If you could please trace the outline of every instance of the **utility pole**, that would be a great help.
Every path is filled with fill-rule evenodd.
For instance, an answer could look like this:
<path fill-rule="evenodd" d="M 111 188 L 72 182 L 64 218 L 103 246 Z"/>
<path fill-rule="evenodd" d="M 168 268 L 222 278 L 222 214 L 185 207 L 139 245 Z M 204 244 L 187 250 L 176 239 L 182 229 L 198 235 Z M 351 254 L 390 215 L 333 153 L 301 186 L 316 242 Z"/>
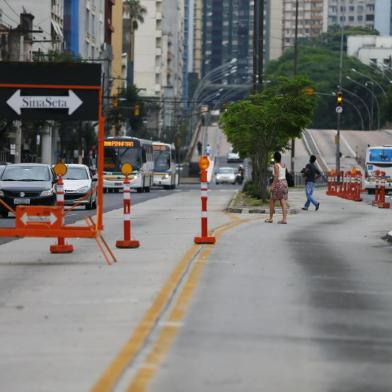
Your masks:
<path fill-rule="evenodd" d="M 256 93 L 262 90 L 263 87 L 264 57 L 264 0 L 254 0 L 254 11 L 253 46 L 253 92 Z"/>
<path fill-rule="evenodd" d="M 23 61 L 24 45 L 24 35 L 22 29 L 17 28 L 10 30 L 9 35 L 9 55 L 10 61 L 16 61 L 18 62 Z M 15 130 L 15 148 L 14 163 L 21 163 L 22 145 L 22 122 L 18 120 L 13 123 Z"/>
<path fill-rule="evenodd" d="M 335 139 L 336 145 L 336 168 L 337 176 L 340 177 L 340 136 L 341 116 L 343 108 L 340 109 L 342 110 L 337 110 L 337 128 L 336 141 Z M 338 88 L 340 92 L 342 85 L 343 62 L 344 32 L 344 26 L 342 23 L 341 30 L 340 55 L 339 72 L 339 84 Z"/>
<path fill-rule="evenodd" d="M 297 74 L 298 62 L 298 30 L 299 8 L 299 0 L 296 0 L 295 7 L 295 27 L 294 48 L 294 76 L 298 75 Z M 291 143 L 291 165 L 290 169 L 293 174 L 295 170 L 295 165 L 294 161 L 295 157 L 295 138 L 292 138 Z"/>
<path fill-rule="evenodd" d="M 257 93 L 258 87 L 258 47 L 257 43 L 258 29 L 258 0 L 254 0 L 254 8 L 253 35 L 253 72 L 252 76 L 253 76 L 252 82 L 253 88 L 253 94 Z"/>

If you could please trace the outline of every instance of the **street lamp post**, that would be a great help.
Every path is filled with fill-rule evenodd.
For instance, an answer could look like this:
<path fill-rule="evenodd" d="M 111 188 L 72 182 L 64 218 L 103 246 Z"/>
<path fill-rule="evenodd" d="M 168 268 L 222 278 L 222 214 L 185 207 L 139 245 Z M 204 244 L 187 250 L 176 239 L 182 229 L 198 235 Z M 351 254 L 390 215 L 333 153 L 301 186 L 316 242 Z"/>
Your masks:
<path fill-rule="evenodd" d="M 368 118 L 368 130 L 370 130 L 373 119 L 372 119 L 370 110 L 368 106 L 364 100 L 358 95 L 350 90 L 349 90 L 345 88 L 341 87 L 341 90 L 344 91 L 360 100 L 362 104 L 365 108 L 367 110 Z"/>
<path fill-rule="evenodd" d="M 380 85 L 382 84 L 379 83 L 375 80 L 369 76 L 362 73 L 354 68 L 351 69 L 351 70 L 359 75 L 368 79 L 373 83 L 378 86 L 378 87 L 382 92 L 384 95 L 384 97 L 388 97 L 387 96 L 385 89 Z"/>
<path fill-rule="evenodd" d="M 380 129 L 380 107 L 378 99 L 372 90 L 366 86 L 366 82 L 365 85 L 362 84 L 348 76 L 346 76 L 346 78 L 359 86 L 366 89 L 369 92 L 376 103 L 378 115 L 377 118 L 377 128 Z M 373 114 L 372 112 L 372 116 L 373 118 Z M 372 107 L 371 109 L 373 109 Z M 373 113 L 373 110 L 372 111 Z"/>

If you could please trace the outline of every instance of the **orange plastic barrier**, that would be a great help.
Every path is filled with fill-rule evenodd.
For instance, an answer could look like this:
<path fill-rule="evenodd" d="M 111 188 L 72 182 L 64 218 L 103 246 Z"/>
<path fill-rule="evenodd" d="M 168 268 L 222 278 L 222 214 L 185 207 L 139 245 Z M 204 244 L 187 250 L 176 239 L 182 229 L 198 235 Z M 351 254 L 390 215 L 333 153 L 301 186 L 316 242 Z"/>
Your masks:
<path fill-rule="evenodd" d="M 60 223 L 60 227 L 64 225 L 64 186 L 62 176 L 58 176 L 58 180 L 56 186 L 56 202 L 60 212 L 58 219 L 59 223 Z M 65 243 L 64 237 L 57 237 L 57 244 L 51 245 L 50 248 L 50 252 L 54 254 L 67 253 L 72 253 L 74 249 L 73 245 Z"/>
<path fill-rule="evenodd" d="M 207 156 L 202 156 L 199 161 L 200 174 L 201 192 L 201 204 L 202 208 L 201 217 L 201 236 L 195 237 L 193 241 L 197 244 L 213 244 L 216 242 L 216 238 L 208 235 L 208 224 L 207 209 L 208 193 L 207 170 L 209 166 L 209 160 Z"/>
<path fill-rule="evenodd" d="M 123 200 L 124 222 L 124 236 L 123 240 L 116 241 L 116 248 L 138 248 L 140 245 L 139 241 L 135 240 L 131 240 L 131 219 L 130 215 L 131 211 L 131 201 L 130 188 L 130 184 L 128 176 L 128 173 L 126 173 L 123 185 Z"/>
<path fill-rule="evenodd" d="M 380 208 L 390 208 L 390 202 L 386 202 L 385 199 L 386 190 L 385 192 L 386 184 L 385 172 L 376 170 L 378 171 L 375 172 L 376 176 L 376 182 L 375 197 L 373 203 L 372 201 L 372 205 L 377 207 Z"/>

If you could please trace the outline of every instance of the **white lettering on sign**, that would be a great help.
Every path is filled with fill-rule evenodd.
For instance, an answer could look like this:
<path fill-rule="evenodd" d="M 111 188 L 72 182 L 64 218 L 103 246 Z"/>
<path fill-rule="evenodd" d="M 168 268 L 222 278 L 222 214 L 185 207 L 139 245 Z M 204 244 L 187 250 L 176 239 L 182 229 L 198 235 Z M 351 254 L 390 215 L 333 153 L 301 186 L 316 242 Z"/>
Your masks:
<path fill-rule="evenodd" d="M 50 225 L 53 225 L 57 220 L 57 216 L 52 213 L 49 214 L 51 215 L 43 216 L 27 215 L 27 213 L 24 213 L 21 218 L 22 223 L 25 225 L 29 223 L 50 223 Z"/>
<path fill-rule="evenodd" d="M 71 90 L 68 91 L 68 96 L 21 96 L 21 90 L 17 90 L 7 101 L 7 104 L 19 115 L 21 115 L 21 110 L 24 109 L 68 109 L 68 115 L 70 115 L 76 111 L 84 102 Z"/>

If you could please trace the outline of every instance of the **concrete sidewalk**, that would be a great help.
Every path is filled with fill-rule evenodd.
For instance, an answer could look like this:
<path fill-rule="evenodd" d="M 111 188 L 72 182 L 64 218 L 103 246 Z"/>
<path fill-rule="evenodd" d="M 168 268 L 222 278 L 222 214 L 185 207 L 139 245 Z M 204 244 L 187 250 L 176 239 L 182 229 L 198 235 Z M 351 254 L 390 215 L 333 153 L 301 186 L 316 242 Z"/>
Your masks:
<path fill-rule="evenodd" d="M 122 238 L 122 209 L 105 214 L 104 219 L 105 226 L 104 237 L 114 250 L 118 263 L 111 267 L 106 265 L 94 240 L 70 240 L 75 246 L 75 253 L 67 255 L 50 255 L 48 248 L 53 239 L 21 239 L 0 246 L 0 322 L 1 326 L 0 343 L 1 350 L 0 365 L 1 390 L 14 392 L 53 391 L 88 391 L 120 350 L 153 301 L 166 280 L 185 253 L 193 244 L 193 238 L 200 233 L 200 190 L 180 192 L 135 205 L 132 210 L 132 237 L 142 242 L 140 249 L 120 250 L 114 248 L 115 240 Z M 231 219 L 223 212 L 233 194 L 232 190 L 209 191 L 209 221 L 211 229 L 227 222 Z"/>

